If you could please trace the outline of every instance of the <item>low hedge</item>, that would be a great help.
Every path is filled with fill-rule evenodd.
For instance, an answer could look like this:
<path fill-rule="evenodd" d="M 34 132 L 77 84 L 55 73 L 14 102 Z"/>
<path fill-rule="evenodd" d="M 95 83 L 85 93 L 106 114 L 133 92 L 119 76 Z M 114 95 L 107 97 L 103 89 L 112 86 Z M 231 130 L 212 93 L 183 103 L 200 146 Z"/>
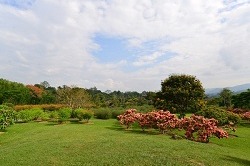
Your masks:
<path fill-rule="evenodd" d="M 31 109 L 38 108 L 48 111 L 55 111 L 61 109 L 59 108 L 64 108 L 65 106 L 66 105 L 58 104 L 43 104 L 39 105 L 18 105 L 14 106 L 14 110 L 17 111 L 26 110 Z"/>

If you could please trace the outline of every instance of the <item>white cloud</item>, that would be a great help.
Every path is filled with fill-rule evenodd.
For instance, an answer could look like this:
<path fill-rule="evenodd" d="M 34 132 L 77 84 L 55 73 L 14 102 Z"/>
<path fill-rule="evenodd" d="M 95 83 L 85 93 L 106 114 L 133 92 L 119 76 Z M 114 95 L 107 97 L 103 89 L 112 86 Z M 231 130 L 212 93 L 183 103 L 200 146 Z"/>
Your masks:
<path fill-rule="evenodd" d="M 38 1 L 25 1 L 24 5 L 18 5 L 12 6 L 0 3 L 0 66 L 1 77 L 26 83 L 37 83 L 46 80 L 55 86 L 66 84 L 74 84 L 89 87 L 95 86 L 103 90 L 109 89 L 116 90 L 158 90 L 160 86 L 160 81 L 166 78 L 170 73 L 184 73 L 196 75 L 206 87 L 223 87 L 250 82 L 249 52 L 250 34 L 250 1 L 215 1 L 179 0 L 175 1 L 149 0 L 140 1 L 130 0 L 103 1 L 105 0 L 93 1 L 89 0 L 83 1 L 78 0 L 70 1 L 56 1 L 40 0 Z M 128 45 L 128 49 L 136 50 L 130 58 L 125 58 L 118 63 L 113 62 L 105 63 L 99 62 L 97 58 L 92 55 L 93 50 L 97 50 L 101 47 L 96 44 L 93 37 L 99 34 L 104 34 L 108 36 L 125 40 Z M 164 55 L 172 52 L 171 58 Z"/>

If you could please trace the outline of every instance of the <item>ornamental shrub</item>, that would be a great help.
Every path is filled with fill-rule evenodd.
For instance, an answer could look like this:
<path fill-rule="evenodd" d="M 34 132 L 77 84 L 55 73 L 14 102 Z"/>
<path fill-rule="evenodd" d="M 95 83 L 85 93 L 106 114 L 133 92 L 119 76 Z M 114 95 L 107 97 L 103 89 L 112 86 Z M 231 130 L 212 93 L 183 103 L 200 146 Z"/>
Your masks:
<path fill-rule="evenodd" d="M 134 123 L 138 120 L 139 116 L 141 116 L 141 114 L 139 113 L 135 113 L 138 111 L 135 109 L 128 109 L 124 114 L 120 115 L 117 117 L 120 122 L 120 124 L 125 125 L 127 129 Z"/>
<path fill-rule="evenodd" d="M 16 118 L 16 114 L 14 110 L 12 108 L 5 105 L 0 105 L 0 130 L 4 130 L 9 126 L 13 124 L 14 124 Z"/>
<path fill-rule="evenodd" d="M 145 113 L 146 114 L 141 113 L 137 113 L 135 109 L 129 109 L 123 114 L 118 116 L 118 119 L 122 125 L 125 125 L 127 129 L 128 128 L 134 123 L 136 122 L 140 125 L 143 130 L 146 128 L 153 128 L 158 129 L 163 133 L 170 130 L 175 129 L 184 129 L 186 138 L 190 140 L 202 142 L 206 143 L 209 142 L 209 138 L 213 135 L 219 138 L 221 138 L 228 137 L 228 133 L 222 129 L 217 127 L 218 121 L 213 118 L 211 119 L 204 118 L 203 116 L 197 116 L 193 115 L 189 118 L 185 118 L 179 119 L 175 116 L 177 115 L 172 114 L 168 111 L 156 111 Z"/>
<path fill-rule="evenodd" d="M 80 121 L 84 120 L 88 122 L 91 117 L 93 116 L 93 112 L 89 110 L 80 109 L 76 109 L 78 110 L 75 110 L 76 116 L 79 120 Z"/>
<path fill-rule="evenodd" d="M 250 111 L 246 112 L 243 114 L 243 119 L 248 120 L 250 120 Z"/>
<path fill-rule="evenodd" d="M 59 118 L 58 122 L 61 123 L 65 122 L 66 121 L 70 118 L 72 111 L 72 109 L 70 108 L 62 108 L 58 110 L 58 114 Z"/>
<path fill-rule="evenodd" d="M 109 109 L 105 108 L 100 108 L 102 109 L 98 109 L 94 111 L 94 116 L 98 119 L 110 119 L 112 115 L 111 111 Z"/>
<path fill-rule="evenodd" d="M 205 143 L 208 143 L 210 138 L 212 134 L 213 135 L 219 138 L 228 137 L 228 133 L 222 129 L 217 127 L 217 125 L 218 121 L 212 118 L 213 119 L 209 119 L 202 117 L 204 116 L 197 116 L 193 115 L 189 118 L 183 118 L 179 123 L 179 128 L 186 130 L 185 135 L 187 139 Z"/>

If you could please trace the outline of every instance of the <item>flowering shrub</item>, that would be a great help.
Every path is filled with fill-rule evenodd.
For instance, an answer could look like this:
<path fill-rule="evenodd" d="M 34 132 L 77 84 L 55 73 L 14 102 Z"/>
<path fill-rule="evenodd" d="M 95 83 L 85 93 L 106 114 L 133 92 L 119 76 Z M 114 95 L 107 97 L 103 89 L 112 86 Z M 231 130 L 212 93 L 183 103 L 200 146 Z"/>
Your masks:
<path fill-rule="evenodd" d="M 189 118 L 178 119 L 175 114 L 171 114 L 168 110 L 164 112 L 163 110 L 150 112 L 144 114 L 142 113 L 136 113 L 136 109 L 129 109 L 123 114 L 118 116 L 118 118 L 121 124 L 124 125 L 128 128 L 134 123 L 137 122 L 144 131 L 146 128 L 152 128 L 159 129 L 159 131 L 163 133 L 166 131 L 173 129 L 184 129 L 186 138 L 190 140 L 202 142 L 206 143 L 209 142 L 209 138 L 213 135 L 219 138 L 221 138 L 228 137 L 228 133 L 222 129 L 217 127 L 218 121 L 212 118 L 213 119 L 209 119 L 202 117 L 204 116 L 197 116 L 193 115 Z"/>
<path fill-rule="evenodd" d="M 147 128 L 152 128 L 159 129 L 163 134 L 165 130 L 167 130 L 176 128 L 176 126 L 178 126 L 179 119 L 175 116 L 177 115 L 172 114 L 168 111 L 165 111 L 165 112 L 162 110 L 158 111 L 154 111 L 146 113 L 136 113 L 136 110 L 134 109 L 129 109 L 123 114 L 118 116 L 118 118 L 121 124 L 126 126 L 128 129 L 133 123 L 138 122 L 143 131 L 144 130 Z"/>
<path fill-rule="evenodd" d="M 120 115 L 117 117 L 121 124 L 126 126 L 128 130 L 128 128 L 135 122 L 136 122 L 136 120 L 140 117 L 140 113 L 136 113 L 136 109 L 131 109 L 127 110 L 124 114 Z"/>
<path fill-rule="evenodd" d="M 155 111 L 144 114 L 137 115 L 139 124 L 143 130 L 146 128 L 154 128 L 159 129 L 163 134 L 165 130 L 173 129 L 177 126 L 179 121 L 177 117 L 173 114 L 172 115 L 169 111 L 165 111 L 165 112 L 162 110 L 158 111 Z"/>
<path fill-rule="evenodd" d="M 217 127 L 217 125 L 218 121 L 212 118 L 213 119 L 209 119 L 202 117 L 204 116 L 197 116 L 193 115 L 189 118 L 185 118 L 180 120 L 179 126 L 180 128 L 185 130 L 186 131 L 185 135 L 187 139 L 206 143 L 209 142 L 209 139 L 211 135 L 214 135 L 219 138 L 228 137 L 228 133 L 225 131 Z M 195 138 L 194 133 L 198 134 L 197 135 L 197 138 Z"/>
<path fill-rule="evenodd" d="M 250 120 L 250 111 L 246 112 L 243 114 L 243 119 Z"/>

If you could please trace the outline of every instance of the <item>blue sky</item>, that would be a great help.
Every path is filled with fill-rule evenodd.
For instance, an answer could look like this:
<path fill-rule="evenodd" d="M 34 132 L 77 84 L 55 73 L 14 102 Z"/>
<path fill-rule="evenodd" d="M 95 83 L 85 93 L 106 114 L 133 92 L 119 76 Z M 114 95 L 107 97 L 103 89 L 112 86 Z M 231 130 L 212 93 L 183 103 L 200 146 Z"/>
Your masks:
<path fill-rule="evenodd" d="M 194 75 L 201 80 L 205 88 L 233 86 L 250 82 L 250 68 L 249 64 L 250 58 L 250 0 L 228 0 L 208 1 L 186 0 L 167 1 L 163 0 L 95 0 L 77 0 L 71 1 L 49 0 L 0 0 L 0 77 L 26 84 L 35 84 L 47 80 L 52 86 L 67 85 L 76 85 L 88 88 L 95 86 L 104 91 L 108 89 L 126 91 L 156 91 L 160 89 L 160 83 L 171 74 L 178 73 Z"/>

